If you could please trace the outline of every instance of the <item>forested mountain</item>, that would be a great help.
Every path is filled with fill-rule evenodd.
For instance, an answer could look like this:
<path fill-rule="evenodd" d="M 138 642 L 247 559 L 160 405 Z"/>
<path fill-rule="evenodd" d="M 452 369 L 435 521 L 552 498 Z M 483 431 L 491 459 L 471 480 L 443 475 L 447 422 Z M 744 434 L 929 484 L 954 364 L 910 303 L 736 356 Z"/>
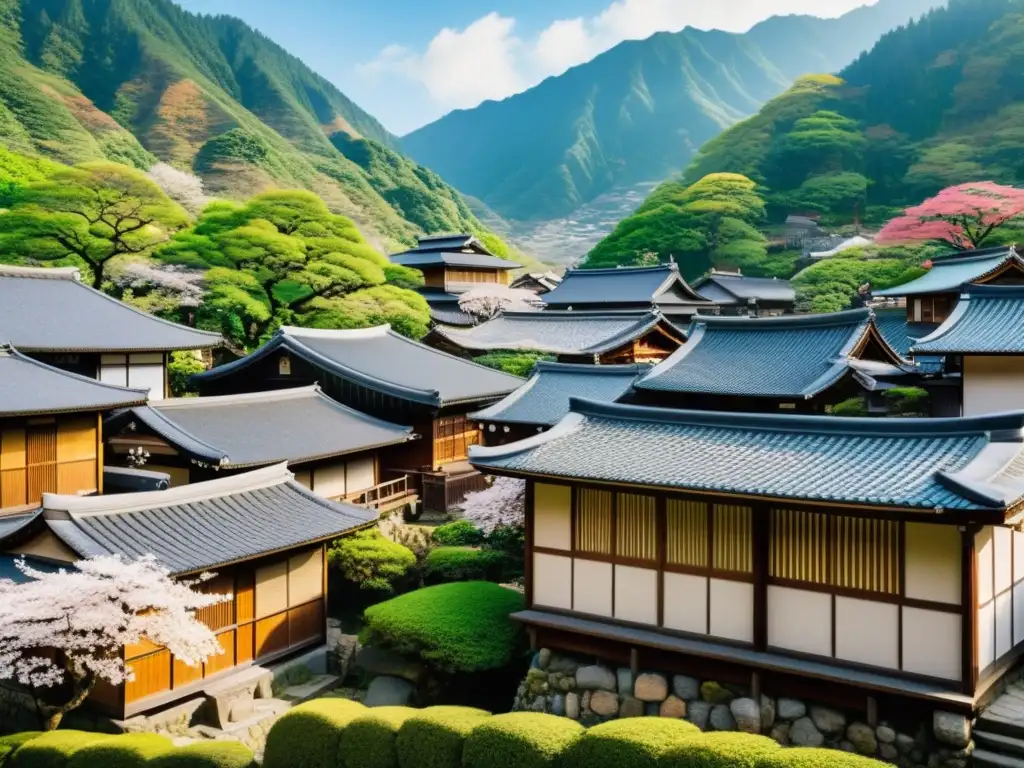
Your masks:
<path fill-rule="evenodd" d="M 589 62 L 506 100 L 485 103 L 474 109 L 455 112 L 403 138 L 402 145 L 414 158 L 438 171 L 462 191 L 477 198 L 508 219 L 551 219 L 568 213 L 617 185 L 661 179 L 684 168 L 702 144 L 785 90 L 801 72 L 839 70 L 891 28 L 937 4 L 942 0 L 881 0 L 877 5 L 863 8 L 835 21 L 799 16 L 773 18 L 743 35 L 688 29 L 678 33 L 659 33 L 648 39 L 623 43 Z"/>
<path fill-rule="evenodd" d="M 758 114 L 707 143 L 681 178 L 664 183 L 636 213 L 627 219 L 591 253 L 590 263 L 597 266 L 634 261 L 639 243 L 656 241 L 661 258 L 684 253 L 691 234 L 681 228 L 676 212 L 658 202 L 673 197 L 709 174 L 738 173 L 756 182 L 767 205 L 768 223 L 780 223 L 789 212 L 819 212 L 828 224 L 881 223 L 899 207 L 918 202 L 948 185 L 986 179 L 1015 185 L 1024 181 L 1024 122 L 1024 0 L 951 0 L 949 5 L 884 36 L 874 48 L 834 76 L 804 77 L 789 91 L 765 105 Z"/>
<path fill-rule="evenodd" d="M 200 174 L 213 194 L 243 198 L 272 186 L 299 187 L 317 192 L 334 211 L 350 216 L 379 248 L 410 241 L 418 231 L 469 230 L 488 237 L 498 252 L 505 247 L 485 230 L 456 191 L 434 173 L 396 153 L 396 140 L 374 119 L 300 61 L 235 18 L 191 15 L 168 0 L 0 0 L 0 141 L 9 148 L 72 163 L 105 158 L 147 168 L 156 158 Z"/>

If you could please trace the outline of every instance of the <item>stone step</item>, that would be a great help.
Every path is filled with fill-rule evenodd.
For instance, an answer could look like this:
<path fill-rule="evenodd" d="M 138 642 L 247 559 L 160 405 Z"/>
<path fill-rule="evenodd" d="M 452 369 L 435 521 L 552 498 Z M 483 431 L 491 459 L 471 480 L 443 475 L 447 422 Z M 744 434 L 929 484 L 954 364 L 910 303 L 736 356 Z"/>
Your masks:
<path fill-rule="evenodd" d="M 999 753 L 981 749 L 975 749 L 973 756 L 973 765 L 977 768 L 1024 768 L 1024 758 Z"/>
<path fill-rule="evenodd" d="M 1024 724 L 1020 720 L 1003 717 L 987 710 L 977 717 L 975 725 L 975 729 L 1000 734 L 1017 738 L 1024 739 Z"/>
<path fill-rule="evenodd" d="M 300 685 L 293 685 L 280 692 L 279 698 L 294 704 L 299 704 L 312 699 L 317 698 L 328 692 L 337 688 L 341 685 L 341 680 L 337 675 L 316 675 L 309 681 Z"/>
<path fill-rule="evenodd" d="M 1007 755 L 1012 755 L 1024 758 L 1024 738 L 1019 738 L 1002 734 L 975 729 L 973 735 L 974 740 L 980 748 Z"/>

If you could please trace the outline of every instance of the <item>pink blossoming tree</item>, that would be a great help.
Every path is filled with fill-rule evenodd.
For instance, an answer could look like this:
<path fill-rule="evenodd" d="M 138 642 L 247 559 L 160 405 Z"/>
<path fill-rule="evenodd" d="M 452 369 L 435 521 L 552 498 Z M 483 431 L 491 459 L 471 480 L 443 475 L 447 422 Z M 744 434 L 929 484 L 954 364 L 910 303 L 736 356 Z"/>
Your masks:
<path fill-rule="evenodd" d="M 75 563 L 75 569 L 46 573 L 34 569 L 21 560 L 15 564 L 30 580 L 22 584 L 0 579 L 0 680 L 13 680 L 32 689 L 46 730 L 56 729 L 65 713 L 80 705 L 101 679 L 115 686 L 134 678 L 123 657 L 123 648 L 144 638 L 167 649 L 186 665 L 195 666 L 211 656 L 223 652 L 212 631 L 193 615 L 196 610 L 224 601 L 230 596 L 197 592 L 192 587 L 211 577 L 207 574 L 194 581 L 175 581 L 151 555 L 134 561 L 106 555 Z M 66 685 L 71 694 L 63 704 L 54 704 L 43 698 L 43 689 Z"/>
<path fill-rule="evenodd" d="M 918 206 L 907 209 L 904 215 L 889 222 L 876 239 L 881 245 L 913 242 L 936 241 L 948 244 L 959 251 L 979 248 L 999 227 L 1024 214 L 1024 190 L 988 182 L 976 182 L 947 188 Z"/>
<path fill-rule="evenodd" d="M 500 284 L 489 284 L 474 287 L 459 297 L 459 308 L 479 321 L 487 321 L 502 312 L 520 312 L 537 310 L 543 305 L 535 292 L 523 289 L 514 289 Z"/>
<path fill-rule="evenodd" d="M 522 528 L 525 523 L 525 481 L 513 478 L 500 477 L 495 479 L 490 487 L 468 494 L 461 505 L 464 513 L 464 518 L 488 535 L 498 527 Z"/>

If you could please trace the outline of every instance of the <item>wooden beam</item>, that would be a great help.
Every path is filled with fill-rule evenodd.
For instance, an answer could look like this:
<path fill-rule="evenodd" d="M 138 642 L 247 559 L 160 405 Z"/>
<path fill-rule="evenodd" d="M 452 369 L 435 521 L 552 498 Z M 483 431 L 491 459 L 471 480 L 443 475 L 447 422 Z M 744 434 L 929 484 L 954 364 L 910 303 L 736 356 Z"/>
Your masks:
<path fill-rule="evenodd" d="M 766 505 L 754 505 L 751 510 L 752 520 L 753 574 L 754 578 L 753 611 L 753 637 L 755 648 L 762 651 L 767 650 L 768 640 L 768 591 L 771 527 L 771 509 Z"/>
<path fill-rule="evenodd" d="M 960 529 L 962 546 L 961 571 L 961 651 L 961 670 L 962 692 L 970 696 L 974 695 L 978 680 L 977 613 L 978 593 L 977 582 L 976 547 L 975 537 L 978 530 L 977 526 L 964 526 Z"/>
<path fill-rule="evenodd" d="M 640 665 L 639 660 L 639 652 L 637 648 L 634 647 L 630 649 L 630 667 L 632 675 L 635 680 L 639 674 L 639 669 Z"/>
<path fill-rule="evenodd" d="M 529 607 L 533 607 L 534 581 L 534 525 L 535 515 L 534 511 L 535 489 L 535 484 L 533 480 L 528 480 L 526 484 L 524 506 L 525 504 L 525 548 L 524 571 L 524 582 L 525 604 Z"/>

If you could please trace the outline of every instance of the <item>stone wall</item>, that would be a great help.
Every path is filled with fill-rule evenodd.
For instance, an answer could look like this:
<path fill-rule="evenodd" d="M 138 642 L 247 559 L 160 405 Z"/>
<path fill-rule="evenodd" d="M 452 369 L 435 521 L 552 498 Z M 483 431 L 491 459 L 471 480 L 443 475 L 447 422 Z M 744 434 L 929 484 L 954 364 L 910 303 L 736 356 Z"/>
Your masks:
<path fill-rule="evenodd" d="M 590 725 L 621 717 L 654 716 L 686 719 L 704 730 L 762 733 L 785 745 L 836 748 L 880 759 L 907 768 L 966 768 L 972 748 L 970 720 L 963 716 L 936 711 L 931 722 L 921 723 L 911 732 L 899 730 L 884 721 L 874 727 L 845 713 L 807 701 L 762 695 L 756 703 L 742 687 L 685 676 L 646 671 L 634 676 L 630 669 L 590 663 L 543 648 L 535 655 L 529 671 L 517 692 L 513 710 L 543 712 L 568 717 Z"/>

